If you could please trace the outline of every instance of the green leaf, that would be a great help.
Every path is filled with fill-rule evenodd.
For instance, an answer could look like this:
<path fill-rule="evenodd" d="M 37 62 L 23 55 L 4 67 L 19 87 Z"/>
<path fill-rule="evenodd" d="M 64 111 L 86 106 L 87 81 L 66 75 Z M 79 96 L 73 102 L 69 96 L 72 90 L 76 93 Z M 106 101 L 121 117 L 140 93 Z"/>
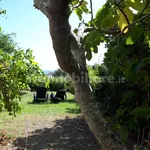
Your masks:
<path fill-rule="evenodd" d="M 145 31 L 144 34 L 145 37 L 144 42 L 149 44 L 150 47 L 150 31 Z"/>
<path fill-rule="evenodd" d="M 93 50 L 94 53 L 98 53 L 98 47 L 96 45 Z"/>
<path fill-rule="evenodd" d="M 127 45 L 131 45 L 134 44 L 134 43 L 131 36 L 129 36 L 128 38 L 127 36 L 126 43 Z"/>
<path fill-rule="evenodd" d="M 76 8 L 75 11 L 75 12 L 77 15 L 80 21 L 82 20 L 82 10 L 80 8 Z"/>
<path fill-rule="evenodd" d="M 114 123 L 112 127 L 113 130 L 118 132 L 120 136 L 121 141 L 124 143 L 126 143 L 128 135 L 128 129 L 125 127 L 124 127 L 121 125 L 117 123 Z"/>
<path fill-rule="evenodd" d="M 120 126 L 118 130 L 118 131 L 120 135 L 121 140 L 124 144 L 125 143 L 127 142 L 128 134 L 128 129 L 126 127 Z"/>
<path fill-rule="evenodd" d="M 130 114 L 136 116 L 136 118 L 145 118 L 150 117 L 150 108 L 149 107 L 141 108 L 143 107 L 140 107 L 136 108 L 130 112 Z"/>
<path fill-rule="evenodd" d="M 125 116 L 121 119 L 122 124 L 123 124 L 127 125 L 125 126 L 129 128 L 127 129 L 132 129 L 137 130 L 138 125 L 137 127 L 137 121 L 135 116 L 133 115 L 129 115 L 129 114 Z"/>
<path fill-rule="evenodd" d="M 119 109 L 116 111 L 115 118 L 119 118 L 120 117 L 124 114 L 125 110 L 126 109 Z"/>
<path fill-rule="evenodd" d="M 88 59 L 90 61 L 92 57 L 92 53 L 89 49 L 86 54 L 87 61 Z"/>
<path fill-rule="evenodd" d="M 72 0 L 71 3 L 73 6 L 78 4 L 79 2 L 79 0 Z"/>
<path fill-rule="evenodd" d="M 0 10 L 0 16 L 2 14 L 6 14 L 6 10 Z"/>
<path fill-rule="evenodd" d="M 102 20 L 101 25 L 101 27 L 105 29 L 109 29 L 115 26 L 115 25 L 118 21 L 119 17 L 118 19 L 118 16 L 115 16 L 111 14 L 107 14 L 109 15 L 105 15 L 107 16 Z"/>
<path fill-rule="evenodd" d="M 142 102 L 142 106 L 148 107 L 150 103 L 150 99 L 147 99 Z"/>
<path fill-rule="evenodd" d="M 78 29 L 77 28 L 72 31 L 76 34 L 78 33 Z"/>
<path fill-rule="evenodd" d="M 144 65 L 150 64 L 150 57 L 145 57 L 144 60 Z"/>
<path fill-rule="evenodd" d="M 126 16 L 125 18 L 125 16 L 122 12 L 122 10 L 121 12 L 119 8 L 117 11 L 117 13 L 119 17 L 118 25 L 121 31 L 125 33 L 129 30 L 128 29 L 127 27 L 124 31 L 124 28 L 128 26 L 129 22 L 131 24 L 133 21 L 134 16 L 132 11 L 131 11 L 129 7 L 127 7 L 127 6 L 123 8 L 123 12 L 127 15 Z M 128 18 L 128 22 L 126 18 L 127 17 Z"/>
<path fill-rule="evenodd" d="M 137 26 L 134 26 L 134 27 L 130 29 L 127 33 L 127 37 L 126 42 L 127 45 L 131 45 L 135 43 L 141 36 L 144 32 L 144 29 Z"/>
<path fill-rule="evenodd" d="M 68 7 L 68 11 L 69 17 L 71 15 L 73 11 L 72 11 L 71 7 Z"/>
<path fill-rule="evenodd" d="M 147 83 L 149 83 L 149 77 L 148 73 L 146 74 L 142 74 L 143 79 L 146 87 Z M 148 84 L 148 86 L 149 86 L 149 85 Z"/>
<path fill-rule="evenodd" d="M 96 30 L 94 30 L 90 32 L 88 33 L 90 34 L 86 35 L 87 36 L 83 39 L 85 40 L 85 44 L 89 44 L 92 46 L 90 47 L 97 45 L 99 45 L 101 40 L 100 33 Z"/>
<path fill-rule="evenodd" d="M 136 73 L 138 73 L 140 70 L 142 66 L 143 62 L 139 62 L 141 63 L 136 63 L 132 64 L 131 68 L 131 72 Z"/>
<path fill-rule="evenodd" d="M 95 23 L 96 27 L 100 28 L 101 30 L 101 23 L 103 20 L 104 18 L 105 20 L 106 15 L 109 11 L 109 10 L 111 7 L 109 3 L 108 2 L 104 5 L 103 6 L 103 7 L 99 9 L 97 13 L 96 12 Z"/>
<path fill-rule="evenodd" d="M 87 13 L 85 14 L 89 13 L 89 10 L 86 5 L 89 4 L 85 1 L 83 1 L 81 6 L 81 10 L 85 13 Z"/>
<path fill-rule="evenodd" d="M 125 3 L 130 7 L 131 7 L 139 12 L 139 13 L 142 12 L 142 11 L 144 8 L 146 4 L 145 2 L 143 3 L 142 4 L 141 0 L 125 0 Z"/>

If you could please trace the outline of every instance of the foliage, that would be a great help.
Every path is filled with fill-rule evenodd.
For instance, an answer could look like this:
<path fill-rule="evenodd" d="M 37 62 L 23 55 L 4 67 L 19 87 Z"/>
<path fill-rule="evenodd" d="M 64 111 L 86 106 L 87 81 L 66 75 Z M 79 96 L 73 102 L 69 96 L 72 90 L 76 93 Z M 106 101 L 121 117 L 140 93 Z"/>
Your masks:
<path fill-rule="evenodd" d="M 14 33 L 8 34 L 6 34 L 2 32 L 0 32 L 0 48 L 4 50 L 2 51 L 6 51 L 8 53 L 13 53 L 11 52 L 15 51 L 17 45 L 14 41 L 13 39 L 15 38 L 15 34 Z"/>
<path fill-rule="evenodd" d="M 108 51 L 105 55 L 105 61 L 104 61 L 108 68 L 109 72 L 109 74 L 114 76 L 116 79 L 120 77 L 123 77 L 126 81 L 122 84 L 119 83 L 119 89 L 117 91 L 116 89 L 117 95 L 118 102 L 117 100 L 118 107 L 116 112 L 114 115 L 114 121 L 121 126 L 126 128 L 128 132 L 134 132 L 139 131 L 144 128 L 148 128 L 149 127 L 150 119 L 150 101 L 149 94 L 150 84 L 149 86 L 150 80 L 149 82 L 150 71 L 148 68 L 150 61 L 149 62 L 150 53 L 148 44 L 144 44 L 144 41 L 142 37 L 141 37 L 138 42 L 136 42 L 132 45 L 126 45 L 126 41 L 127 40 L 121 39 L 121 45 L 117 40 L 114 42 L 108 45 Z M 116 88 L 118 85 L 115 85 Z"/>
<path fill-rule="evenodd" d="M 82 22 L 85 26 L 85 33 L 82 42 L 88 60 L 92 59 L 92 52 L 97 53 L 99 44 L 105 41 L 108 51 L 105 55 L 104 65 L 106 68 L 105 73 L 108 77 L 113 76 L 113 82 L 109 82 L 108 78 L 103 80 L 100 84 L 96 84 L 95 89 L 97 100 L 100 101 L 100 107 L 103 111 L 103 115 L 113 124 L 113 129 L 119 133 L 121 138 L 123 142 L 126 142 L 128 135 L 139 132 L 144 129 L 149 128 L 150 118 L 149 120 L 150 114 L 150 71 L 149 69 L 150 59 L 150 1 L 149 0 L 121 0 L 108 0 L 98 11 L 93 19 L 86 23 Z M 84 11 L 77 14 L 80 19 L 82 19 L 81 15 Z M 104 74 L 97 74 L 97 76 L 101 78 Z M 102 70 L 99 67 L 98 70 Z"/>
<path fill-rule="evenodd" d="M 75 92 L 73 84 L 70 78 L 68 76 L 66 79 L 65 85 L 65 89 L 72 94 L 75 95 Z"/>
<path fill-rule="evenodd" d="M 50 86 L 50 91 L 55 91 L 65 89 L 72 94 L 74 94 L 74 88 L 70 78 L 66 76 L 67 77 L 52 77 L 50 80 L 50 84 L 49 88 Z"/>
<path fill-rule="evenodd" d="M 55 91 L 65 89 L 65 86 L 66 78 L 62 77 L 54 77 L 50 79 L 50 89 L 51 91 Z"/>
<path fill-rule="evenodd" d="M 59 68 L 60 69 L 55 70 L 52 74 L 53 77 L 66 77 L 67 75 L 63 70 Z"/>
<path fill-rule="evenodd" d="M 70 5 L 69 9 L 70 7 L 70 14 L 74 11 L 77 15 L 80 21 L 82 20 L 82 16 L 85 12 L 85 14 L 91 13 L 90 12 L 87 6 L 88 2 L 86 1 L 75 0 L 71 0 Z"/>
<path fill-rule="evenodd" d="M 96 79 L 102 78 L 102 82 L 98 84 L 93 84 L 92 86 L 96 93 L 97 98 L 100 102 L 100 108 L 104 110 L 103 114 L 112 125 L 113 129 L 119 133 L 123 142 L 126 142 L 127 138 L 130 133 L 135 133 L 142 131 L 140 130 L 149 128 L 150 118 L 150 80 L 149 82 L 150 72 L 149 68 L 150 60 L 150 0 L 108 0 L 98 11 L 95 17 L 93 17 L 93 11 L 88 9 L 88 4 L 86 0 L 70 0 L 70 14 L 74 11 L 85 26 L 85 33 L 83 38 L 81 41 L 88 60 L 92 59 L 92 52 L 97 53 L 99 44 L 105 41 L 108 51 L 105 56 L 104 66 L 96 68 L 94 72 L 89 67 L 90 80 L 95 77 Z M 10 112 L 19 110 L 15 101 L 10 101 L 11 99 L 20 98 L 18 91 L 26 87 L 28 80 L 28 75 L 39 69 L 35 63 L 30 50 L 26 51 L 18 50 L 15 49 L 9 52 L 9 49 L 5 50 L 7 46 L 6 43 L 5 47 L 1 47 L 0 54 L 1 52 L 1 63 L 0 68 L 2 72 L 0 76 L 1 92 L 1 107 L 5 105 L 5 108 Z M 51 81 L 51 85 L 57 85 L 54 90 L 65 88 L 64 81 L 58 83 L 53 78 Z M 86 23 L 81 20 L 84 13 L 87 14 L 91 14 L 91 20 Z M 111 76 L 115 79 L 110 81 L 107 77 Z M 74 29 L 76 35 L 79 29 Z M 103 75 L 107 76 L 103 81 Z M 122 83 L 120 79 L 125 79 Z M 8 37 L 5 41 L 9 41 Z M 11 46 L 11 42 L 7 45 Z"/>
<path fill-rule="evenodd" d="M 0 104 L 1 110 L 6 109 L 9 113 L 10 115 L 20 111 L 20 108 L 18 104 L 18 100 L 22 100 L 21 99 L 20 91 L 28 88 L 28 81 L 33 79 L 35 75 L 41 75 L 42 73 L 38 65 L 34 60 L 34 58 L 32 54 L 32 50 L 29 49 L 25 51 L 17 47 L 10 35 L 2 33 L 1 31 L 0 36 L 0 84 Z"/>
<path fill-rule="evenodd" d="M 82 22 L 85 26 L 85 31 L 86 33 L 83 40 L 83 43 L 87 58 L 89 61 L 92 57 L 92 52 L 97 53 L 98 51 L 98 47 L 100 43 L 109 41 L 111 39 L 108 37 L 115 37 L 114 35 L 118 34 L 118 36 L 124 35 L 125 32 L 129 35 L 126 38 L 127 44 L 132 44 L 137 40 L 139 39 L 143 31 L 144 35 L 145 41 L 145 43 L 150 43 L 149 21 L 149 15 L 150 17 L 149 8 L 149 1 L 147 0 L 138 0 L 134 2 L 130 0 L 125 0 L 121 1 L 115 0 L 109 0 L 102 6 L 104 7 L 100 8 L 96 14 L 95 18 L 86 23 Z M 85 13 L 82 9 L 81 13 L 77 14 L 80 19 L 81 17 L 79 16 Z M 73 0 L 74 3 L 74 1 L 78 4 L 78 0 Z M 79 6 L 79 7 L 74 10 L 79 9 L 82 5 Z M 91 18 L 93 15 L 91 11 L 91 13 Z M 133 32 L 137 34 L 132 34 Z M 77 28 L 75 31 L 77 32 Z M 129 31 L 128 33 L 126 32 Z"/>
<path fill-rule="evenodd" d="M 0 9 L 0 15 L 4 14 L 5 15 L 6 14 L 6 10 L 5 10 L 1 8 Z M 2 0 L 0 0 L 0 1 L 1 1 Z"/>
<path fill-rule="evenodd" d="M 31 91 L 35 91 L 38 86 L 43 86 L 47 88 L 48 89 L 49 89 L 50 83 L 50 81 L 48 77 L 42 72 L 42 74 L 41 75 L 37 74 L 31 74 L 31 76 L 29 77 L 31 77 L 29 81 L 28 82 L 28 86 L 30 87 Z"/>
<path fill-rule="evenodd" d="M 74 88 L 70 78 L 69 78 L 68 74 L 61 69 L 58 69 L 52 73 L 52 78 L 50 80 L 50 89 L 51 91 L 55 91 L 63 89 L 65 89 L 69 92 L 73 94 L 74 94 Z"/>
<path fill-rule="evenodd" d="M 87 66 L 89 76 L 89 80 L 91 88 L 94 89 L 95 89 L 97 84 L 99 80 L 99 78 L 96 74 L 97 70 L 96 72 L 95 66 Z"/>

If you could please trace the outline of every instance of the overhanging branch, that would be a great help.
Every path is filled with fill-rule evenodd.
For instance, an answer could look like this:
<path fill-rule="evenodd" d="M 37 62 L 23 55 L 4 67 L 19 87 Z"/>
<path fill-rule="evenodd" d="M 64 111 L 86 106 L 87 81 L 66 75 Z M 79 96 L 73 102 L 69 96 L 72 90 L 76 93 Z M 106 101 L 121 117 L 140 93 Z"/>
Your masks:
<path fill-rule="evenodd" d="M 47 6 L 48 0 L 34 0 L 34 5 L 33 6 L 37 9 L 41 11 L 44 15 L 48 17 Z"/>
<path fill-rule="evenodd" d="M 93 5 L 92 0 L 90 0 L 90 4 L 91 14 L 91 22 L 93 19 Z"/>
<path fill-rule="evenodd" d="M 99 31 L 98 32 L 110 35 L 116 35 L 120 33 L 121 31 L 120 32 L 119 28 L 115 28 L 115 27 L 108 30 L 103 30 L 101 31 L 93 27 L 91 28 L 86 28 L 84 31 L 85 33 L 95 30 Z"/>
<path fill-rule="evenodd" d="M 137 20 L 125 27 L 124 28 L 122 31 L 123 34 L 126 29 L 131 27 L 135 25 L 139 22 L 143 21 L 145 19 L 149 16 L 150 16 L 150 12 L 147 13 L 147 14 L 143 16 L 139 19 Z"/>

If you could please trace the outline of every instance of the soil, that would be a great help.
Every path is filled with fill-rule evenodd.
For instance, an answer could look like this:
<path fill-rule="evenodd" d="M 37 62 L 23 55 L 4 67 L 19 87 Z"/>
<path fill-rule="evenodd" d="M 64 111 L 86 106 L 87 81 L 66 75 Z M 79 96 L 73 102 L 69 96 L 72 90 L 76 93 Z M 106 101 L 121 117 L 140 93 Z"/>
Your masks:
<path fill-rule="evenodd" d="M 23 121 L 19 122 L 19 126 L 23 128 L 18 128 L 18 133 L 16 128 L 15 134 L 16 138 L 7 138 L 9 137 L 4 134 L 7 134 L 7 130 L 5 131 L 1 131 L 0 138 L 0 150 L 99 150 L 101 149 L 99 145 L 82 116 L 74 117 L 54 117 L 50 116 L 50 117 L 47 116 L 43 118 L 39 117 L 31 117 L 27 119 L 23 122 Z"/>

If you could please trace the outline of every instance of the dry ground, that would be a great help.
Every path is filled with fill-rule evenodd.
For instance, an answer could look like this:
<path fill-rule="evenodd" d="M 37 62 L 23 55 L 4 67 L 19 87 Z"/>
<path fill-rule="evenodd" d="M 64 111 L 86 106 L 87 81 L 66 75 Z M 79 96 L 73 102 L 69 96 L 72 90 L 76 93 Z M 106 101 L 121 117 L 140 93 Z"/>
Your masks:
<path fill-rule="evenodd" d="M 10 139 L 0 146 L 0 150 L 98 150 L 101 148 L 93 135 L 90 131 L 85 121 L 81 116 L 75 117 L 50 117 L 52 116 L 48 117 L 47 116 L 43 118 L 36 116 L 38 117 L 32 118 L 34 117 L 26 117 L 26 119 L 21 121 L 18 121 L 18 119 L 11 121 L 7 123 L 14 125 L 12 126 L 16 126 L 16 130 L 10 132 L 14 134 L 14 138 Z M 4 132 L 8 134 L 9 130 L 9 128 L 2 132 Z"/>
<path fill-rule="evenodd" d="M 76 105 L 72 100 L 73 96 L 71 94 L 67 94 L 70 99 L 66 102 L 57 104 L 34 104 L 28 103 L 32 101 L 33 93 L 24 96 L 22 101 L 20 105 L 21 105 L 22 109 L 22 113 L 15 118 L 9 117 L 7 113 L 0 113 L 0 150 L 100 150 L 100 146 L 91 132 L 85 121 L 79 111 Z"/>

